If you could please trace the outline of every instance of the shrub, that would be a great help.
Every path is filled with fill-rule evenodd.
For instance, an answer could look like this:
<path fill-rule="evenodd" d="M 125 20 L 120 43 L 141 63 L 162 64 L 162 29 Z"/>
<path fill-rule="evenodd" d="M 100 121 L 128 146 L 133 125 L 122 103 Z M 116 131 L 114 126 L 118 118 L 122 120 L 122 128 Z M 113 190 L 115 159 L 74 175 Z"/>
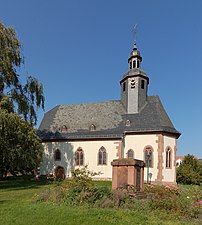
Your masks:
<path fill-rule="evenodd" d="M 197 218 L 200 212 L 200 202 L 202 198 L 202 191 L 199 187 L 195 186 L 197 187 L 192 186 L 192 188 L 181 188 L 173 186 L 164 186 L 152 185 L 148 185 L 145 187 L 145 191 L 148 197 L 148 203 L 151 209 L 155 210 L 156 209 L 164 210 L 190 218 Z"/>
<path fill-rule="evenodd" d="M 79 205 L 88 204 L 86 205 L 92 206 L 97 202 L 104 198 L 105 197 L 110 197 L 111 193 L 111 191 L 106 187 L 99 187 L 93 186 L 83 189 L 85 188 L 80 187 L 76 186 L 78 187 L 72 187 L 67 191 L 65 195 L 64 202 L 69 205 Z"/>
<path fill-rule="evenodd" d="M 72 179 L 69 181 L 68 186 L 68 190 L 65 195 L 64 200 L 65 204 L 76 205 L 80 205 L 84 204 L 93 205 L 98 201 L 102 199 L 104 196 L 108 196 L 111 194 L 109 188 L 105 187 L 97 187 L 94 182 L 93 184 L 92 177 L 95 175 L 100 174 L 93 172 L 89 171 L 87 166 L 85 166 L 85 167 L 77 169 L 73 171 L 72 172 Z"/>
<path fill-rule="evenodd" d="M 178 209 L 178 200 L 179 190 L 177 187 L 171 186 L 164 186 L 152 185 L 148 185 L 145 187 L 145 191 L 149 199 L 149 204 L 152 209 L 163 209 L 171 211 L 176 211 L 174 210 Z"/>
<path fill-rule="evenodd" d="M 87 165 L 81 168 L 76 169 L 72 171 L 72 178 L 69 182 L 68 186 L 74 188 L 78 188 L 84 190 L 90 188 L 95 187 L 95 185 L 92 180 L 92 177 L 99 174 L 100 173 L 93 172 L 88 170 L 88 166 Z"/>
<path fill-rule="evenodd" d="M 202 182 L 202 164 L 197 158 L 192 155 L 186 155 L 182 163 L 177 169 L 177 181 L 178 183 L 187 184 L 193 184 L 200 185 Z"/>

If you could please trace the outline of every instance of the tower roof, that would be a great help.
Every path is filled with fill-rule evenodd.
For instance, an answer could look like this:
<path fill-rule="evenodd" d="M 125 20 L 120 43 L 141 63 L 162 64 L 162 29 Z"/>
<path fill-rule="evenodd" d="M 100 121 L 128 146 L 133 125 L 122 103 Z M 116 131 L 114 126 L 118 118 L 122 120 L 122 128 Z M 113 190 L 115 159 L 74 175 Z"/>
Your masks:
<path fill-rule="evenodd" d="M 133 58 L 138 58 L 140 61 L 141 63 L 142 59 L 142 58 L 139 50 L 137 49 L 136 40 L 134 42 L 133 49 L 130 54 L 128 61 L 128 62 Z"/>
<path fill-rule="evenodd" d="M 130 54 L 129 58 L 128 59 L 129 67 L 129 71 L 126 73 L 125 73 L 120 82 L 120 83 L 124 81 L 126 79 L 130 77 L 133 77 L 138 76 L 143 77 L 147 79 L 149 85 L 149 78 L 146 73 L 147 72 L 145 72 L 141 69 L 140 68 L 140 64 L 142 60 L 142 58 L 139 50 L 137 49 L 136 40 L 134 42 L 133 49 Z M 135 60 L 135 64 L 134 62 Z"/>
<path fill-rule="evenodd" d="M 141 78 L 141 76 L 147 79 L 149 84 L 149 78 L 146 73 L 146 72 L 141 69 L 137 68 L 134 68 L 130 70 L 126 73 L 124 75 L 121 80 L 121 82 L 122 82 L 129 77 L 130 77 L 140 76 Z"/>

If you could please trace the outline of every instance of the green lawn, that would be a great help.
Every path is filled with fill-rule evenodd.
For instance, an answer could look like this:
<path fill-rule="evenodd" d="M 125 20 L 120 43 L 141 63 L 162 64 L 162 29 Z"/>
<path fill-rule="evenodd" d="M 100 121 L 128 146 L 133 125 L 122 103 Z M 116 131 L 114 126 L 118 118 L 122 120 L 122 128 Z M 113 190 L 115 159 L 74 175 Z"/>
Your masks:
<path fill-rule="evenodd" d="M 65 224 L 76 225 L 80 224 L 87 225 L 102 225 L 106 224 L 113 225 L 122 225 L 120 224 L 128 225 L 135 224 L 148 225 L 152 224 L 157 225 L 169 225 L 173 224 L 178 225 L 182 224 L 186 225 L 195 224 L 200 224 L 192 221 L 183 221 L 176 217 L 174 218 L 168 214 L 160 212 L 142 212 L 126 209 L 106 209 L 82 207 L 73 207 L 62 205 L 55 205 L 48 203 L 36 202 L 32 199 L 34 195 L 48 188 L 52 187 L 55 183 L 40 182 L 18 179 L 14 180 L 0 181 L 0 224 L 5 225 L 61 225 Z M 96 182 L 96 184 L 101 186 L 104 185 L 110 186 L 112 182 Z"/>

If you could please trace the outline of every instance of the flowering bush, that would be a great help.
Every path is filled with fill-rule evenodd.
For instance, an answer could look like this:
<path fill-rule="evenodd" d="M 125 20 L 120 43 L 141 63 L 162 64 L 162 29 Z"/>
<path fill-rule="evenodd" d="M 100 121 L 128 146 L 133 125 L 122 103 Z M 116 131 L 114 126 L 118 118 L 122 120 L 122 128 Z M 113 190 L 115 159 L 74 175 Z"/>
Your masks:
<path fill-rule="evenodd" d="M 166 186 L 150 185 L 146 185 L 145 187 L 145 191 L 147 195 L 148 199 L 148 203 L 151 208 L 153 209 L 157 209 L 164 210 L 180 214 L 181 215 L 191 218 L 197 218 L 199 214 L 202 207 L 202 189 L 199 188 L 201 187 L 193 186 L 190 188 L 182 188 L 175 186 Z"/>
<path fill-rule="evenodd" d="M 149 200 L 149 204 L 152 209 L 162 209 L 173 211 L 177 210 L 179 206 L 178 205 L 178 196 L 180 192 L 179 188 L 172 186 L 164 186 L 152 185 L 148 185 L 145 187 L 145 191 Z"/>

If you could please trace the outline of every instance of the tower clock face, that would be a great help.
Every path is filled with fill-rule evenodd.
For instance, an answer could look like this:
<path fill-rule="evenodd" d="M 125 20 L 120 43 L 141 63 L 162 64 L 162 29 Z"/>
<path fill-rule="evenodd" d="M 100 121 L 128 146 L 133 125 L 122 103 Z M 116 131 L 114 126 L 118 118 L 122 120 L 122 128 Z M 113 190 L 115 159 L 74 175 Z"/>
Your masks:
<path fill-rule="evenodd" d="M 135 88 L 135 87 L 137 84 L 136 80 L 134 79 L 133 78 L 130 82 L 131 88 Z"/>

